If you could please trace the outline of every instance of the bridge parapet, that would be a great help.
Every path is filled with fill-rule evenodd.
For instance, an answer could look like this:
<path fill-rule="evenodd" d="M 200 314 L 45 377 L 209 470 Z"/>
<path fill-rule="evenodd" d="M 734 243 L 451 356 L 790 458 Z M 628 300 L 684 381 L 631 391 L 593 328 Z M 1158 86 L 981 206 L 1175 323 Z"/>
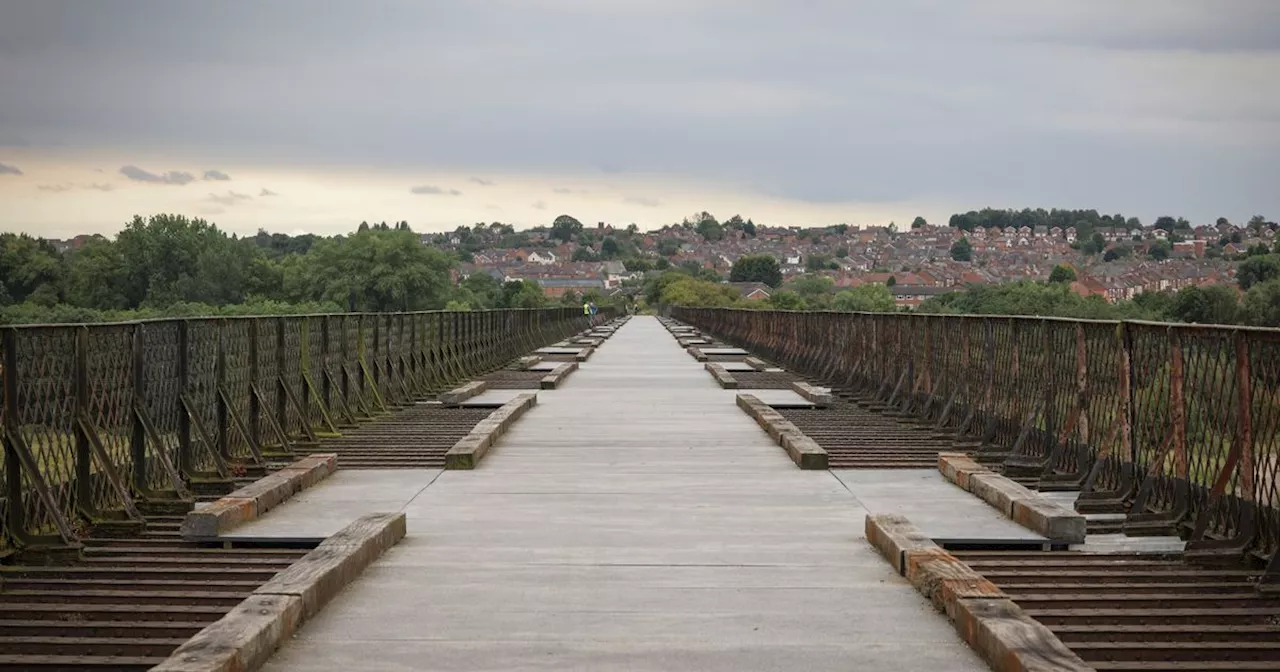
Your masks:
<path fill-rule="evenodd" d="M 591 318 L 577 308 L 549 309 L 173 319 L 107 324 L 14 326 L 0 328 L 0 417 L 4 447 L 0 460 L 0 558 L 20 548 L 73 548 L 88 524 L 114 521 L 125 525 L 139 521 L 137 503 L 183 500 L 201 483 L 261 472 L 272 458 L 287 460 L 297 449 L 314 445 L 322 437 L 438 393 L 537 348 L 565 338 L 612 315 L 608 309 Z"/>
<path fill-rule="evenodd" d="M 724 340 L 779 362 L 880 407 L 925 421 L 975 446 L 979 457 L 1002 464 L 1007 474 L 1028 478 L 1044 490 L 1081 490 L 1081 510 L 1126 512 L 1126 532 L 1141 533 L 1177 532 L 1189 540 L 1188 555 L 1249 556 L 1268 565 L 1264 584 L 1280 580 L 1280 345 L 1280 330 L 1139 322 L 1095 321 L 1028 317 L 768 311 L 676 307 L 672 315 Z"/>

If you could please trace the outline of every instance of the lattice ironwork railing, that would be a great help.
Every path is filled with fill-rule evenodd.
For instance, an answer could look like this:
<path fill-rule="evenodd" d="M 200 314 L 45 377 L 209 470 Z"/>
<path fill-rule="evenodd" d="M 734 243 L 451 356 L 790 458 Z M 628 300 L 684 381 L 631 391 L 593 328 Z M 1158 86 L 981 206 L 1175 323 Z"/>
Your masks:
<path fill-rule="evenodd" d="M 969 445 L 1002 458 L 1006 471 L 1038 478 L 1043 489 L 1081 489 L 1081 507 L 1127 511 L 1127 527 L 1136 533 L 1173 529 L 1189 540 L 1190 554 L 1247 554 L 1271 562 L 1270 577 L 1280 573 L 1280 329 L 1014 317 L 769 311 L 675 308 L 672 315 L 714 335 L 845 389 L 956 432 Z"/>
<path fill-rule="evenodd" d="M 558 309 L 160 320 L 112 324 L 0 327 L 0 417 L 4 448 L 0 455 L 0 557 L 20 547 L 73 544 L 85 524 L 104 519 L 136 517 L 135 500 L 186 497 L 192 480 L 222 479 L 373 416 L 455 385 L 529 351 L 580 331 L 592 321 L 577 308 Z"/>

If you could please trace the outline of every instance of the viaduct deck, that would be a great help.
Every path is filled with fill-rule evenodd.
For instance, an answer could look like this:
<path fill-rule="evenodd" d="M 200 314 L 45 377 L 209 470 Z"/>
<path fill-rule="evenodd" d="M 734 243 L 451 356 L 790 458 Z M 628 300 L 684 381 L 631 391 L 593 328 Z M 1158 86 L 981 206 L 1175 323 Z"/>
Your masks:
<path fill-rule="evenodd" d="M 632 318 L 560 389 L 539 394 L 538 405 L 515 424 L 474 471 L 386 470 L 343 472 L 239 533 L 257 536 L 329 533 L 365 511 L 402 509 L 408 515 L 409 535 L 360 576 L 272 658 L 266 670 L 431 669 L 445 670 L 622 669 L 634 670 L 805 669 L 981 670 L 987 667 L 936 611 L 863 540 L 864 516 L 894 499 L 889 490 L 903 486 L 870 477 L 799 470 L 653 318 Z M 914 478 L 915 515 L 980 526 L 986 536 L 1028 532 L 963 499 L 919 496 L 955 487 L 927 475 L 885 472 L 885 479 Z"/>

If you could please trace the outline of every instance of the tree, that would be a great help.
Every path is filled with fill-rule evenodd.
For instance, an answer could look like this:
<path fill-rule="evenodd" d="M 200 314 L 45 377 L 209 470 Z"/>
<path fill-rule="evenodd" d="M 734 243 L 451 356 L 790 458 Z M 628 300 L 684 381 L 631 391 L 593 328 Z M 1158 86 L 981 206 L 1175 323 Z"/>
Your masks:
<path fill-rule="evenodd" d="M 292 300 L 330 301 L 359 311 L 393 311 L 439 309 L 446 304 L 451 290 L 449 272 L 454 263 L 445 253 L 420 243 L 416 234 L 408 231 L 382 230 L 378 227 L 365 230 L 348 237 L 322 240 L 297 263 L 285 268 L 285 291 Z"/>
<path fill-rule="evenodd" d="M 922 228 L 928 226 L 926 219 L 920 216 L 916 216 L 911 225 L 911 229 L 917 229 Z"/>
<path fill-rule="evenodd" d="M 887 280 L 885 284 L 886 287 L 891 287 L 896 286 L 897 282 L 895 276 L 890 276 Z"/>
<path fill-rule="evenodd" d="M 535 282 L 523 280 L 513 280 L 503 284 L 499 308 L 540 308 L 546 304 L 546 299 L 540 286 Z"/>
<path fill-rule="evenodd" d="M 553 238 L 567 243 L 575 239 L 578 235 L 582 233 L 584 228 L 582 224 L 575 218 L 566 214 L 556 217 L 552 224 L 549 236 Z"/>
<path fill-rule="evenodd" d="M 950 256 L 954 261 L 968 262 L 972 260 L 972 249 L 971 245 L 966 237 L 962 237 L 950 247 Z"/>
<path fill-rule="evenodd" d="M 0 233 L 0 285 L 4 290 L 3 294 L 10 302 L 21 303 L 38 295 L 41 303 L 56 303 L 63 274 L 62 260 L 58 252 L 46 240 L 34 238 L 25 234 Z"/>
<path fill-rule="evenodd" d="M 1069 284 L 1076 281 L 1077 277 L 1075 270 L 1071 266 L 1065 265 L 1057 265 L 1052 271 L 1048 279 L 1048 283 L 1058 283 Z"/>
<path fill-rule="evenodd" d="M 802 298 L 810 309 L 825 309 L 831 305 L 831 291 L 834 286 L 834 279 L 819 275 L 806 274 L 788 283 L 786 289 L 794 292 Z"/>
<path fill-rule="evenodd" d="M 734 262 L 730 275 L 730 282 L 760 282 L 772 287 L 778 287 L 782 281 L 782 274 L 777 260 L 769 255 L 745 255 Z"/>
<path fill-rule="evenodd" d="M 1256 284 L 1267 282 L 1280 277 L 1280 256 L 1276 255 L 1250 257 L 1239 265 L 1236 277 L 1241 289 L 1246 291 Z"/>
<path fill-rule="evenodd" d="M 637 273 L 642 273 L 650 271 L 654 269 L 654 264 L 647 259 L 641 258 L 624 259 L 624 267 L 628 272 Z"/>
<path fill-rule="evenodd" d="M 1153 228 L 1165 230 L 1167 232 L 1172 233 L 1177 227 L 1177 220 L 1170 216 L 1159 216 L 1153 225 Z"/>
<path fill-rule="evenodd" d="M 709 212 L 703 212 L 698 215 L 697 223 L 695 227 L 697 231 L 706 241 L 711 242 L 718 241 L 724 238 L 724 228 Z"/>
<path fill-rule="evenodd" d="M 1215 284 L 1206 286 L 1193 286 L 1185 288 L 1177 293 L 1169 310 L 1170 317 L 1179 321 L 1202 324 L 1236 324 L 1240 311 L 1238 293 L 1234 288 L 1224 285 Z"/>
<path fill-rule="evenodd" d="M 619 253 L 619 246 L 617 240 L 611 236 L 606 236 L 601 243 L 601 257 L 605 259 L 616 259 Z"/>
<path fill-rule="evenodd" d="M 659 240 L 657 250 L 659 255 L 663 257 L 669 257 L 675 255 L 680 249 L 682 243 L 678 239 L 672 238 L 663 238 Z"/>
<path fill-rule="evenodd" d="M 573 262 L 590 262 L 599 261 L 599 258 L 591 248 L 586 246 L 580 246 L 575 249 L 570 257 Z"/>
<path fill-rule="evenodd" d="M 662 303 L 689 306 L 716 307 L 725 307 L 733 305 L 738 299 L 738 292 L 733 288 L 723 284 L 696 279 L 683 274 L 674 274 L 677 276 L 661 286 L 660 297 Z"/>
<path fill-rule="evenodd" d="M 840 246 L 836 251 L 836 258 L 847 258 L 850 252 L 848 246 Z"/>
<path fill-rule="evenodd" d="M 1148 248 L 1148 256 L 1155 261 L 1161 261 L 1165 260 L 1169 257 L 1171 250 L 1171 244 L 1163 240 L 1155 240 Z"/>
<path fill-rule="evenodd" d="M 833 305 L 836 310 L 852 312 L 891 312 L 896 308 L 893 296 L 887 286 L 878 284 L 865 284 L 856 287 L 838 292 L 835 297 Z"/>
<path fill-rule="evenodd" d="M 821 254 L 812 254 L 807 257 L 805 263 L 806 270 L 810 272 L 825 270 L 832 270 L 840 268 L 829 256 Z"/>
<path fill-rule="evenodd" d="M 757 233 L 756 226 L 751 219 L 748 219 L 743 226 L 742 230 L 745 235 L 749 237 L 755 237 Z"/>
<path fill-rule="evenodd" d="M 795 292 L 783 290 L 775 292 L 769 297 L 768 302 L 771 307 L 780 310 L 805 310 L 807 306 L 804 298 Z"/>
<path fill-rule="evenodd" d="M 1241 308 L 1242 317 L 1248 324 L 1267 327 L 1280 327 L 1280 279 L 1274 279 L 1255 284 L 1245 293 Z"/>

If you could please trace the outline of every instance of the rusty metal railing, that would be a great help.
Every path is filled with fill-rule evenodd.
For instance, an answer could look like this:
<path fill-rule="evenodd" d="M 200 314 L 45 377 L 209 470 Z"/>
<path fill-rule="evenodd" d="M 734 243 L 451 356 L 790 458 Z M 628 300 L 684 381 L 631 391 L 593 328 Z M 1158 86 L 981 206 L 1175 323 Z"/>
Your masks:
<path fill-rule="evenodd" d="M 298 448 L 497 367 L 514 357 L 582 330 L 593 320 L 577 308 L 558 309 L 177 319 L 108 324 L 14 326 L 0 328 L 0 417 L 4 449 L 0 457 L 0 557 L 24 547 L 73 545 L 87 522 L 138 518 L 135 502 L 187 498 L 192 482 L 227 479 L 262 466 L 273 456 L 288 456 Z"/>
<path fill-rule="evenodd" d="M 1126 530 L 1138 534 L 1176 532 L 1188 540 L 1189 556 L 1248 556 L 1269 563 L 1265 581 L 1280 580 L 1280 343 L 1280 330 L 1139 322 L 1091 321 L 1048 318 L 766 311 L 676 308 L 672 315 L 710 333 L 899 412 L 908 413 L 956 435 L 965 444 L 1002 461 L 1007 473 L 1037 477 L 1042 489 L 1081 490 L 1080 509 L 1127 512 Z"/>

